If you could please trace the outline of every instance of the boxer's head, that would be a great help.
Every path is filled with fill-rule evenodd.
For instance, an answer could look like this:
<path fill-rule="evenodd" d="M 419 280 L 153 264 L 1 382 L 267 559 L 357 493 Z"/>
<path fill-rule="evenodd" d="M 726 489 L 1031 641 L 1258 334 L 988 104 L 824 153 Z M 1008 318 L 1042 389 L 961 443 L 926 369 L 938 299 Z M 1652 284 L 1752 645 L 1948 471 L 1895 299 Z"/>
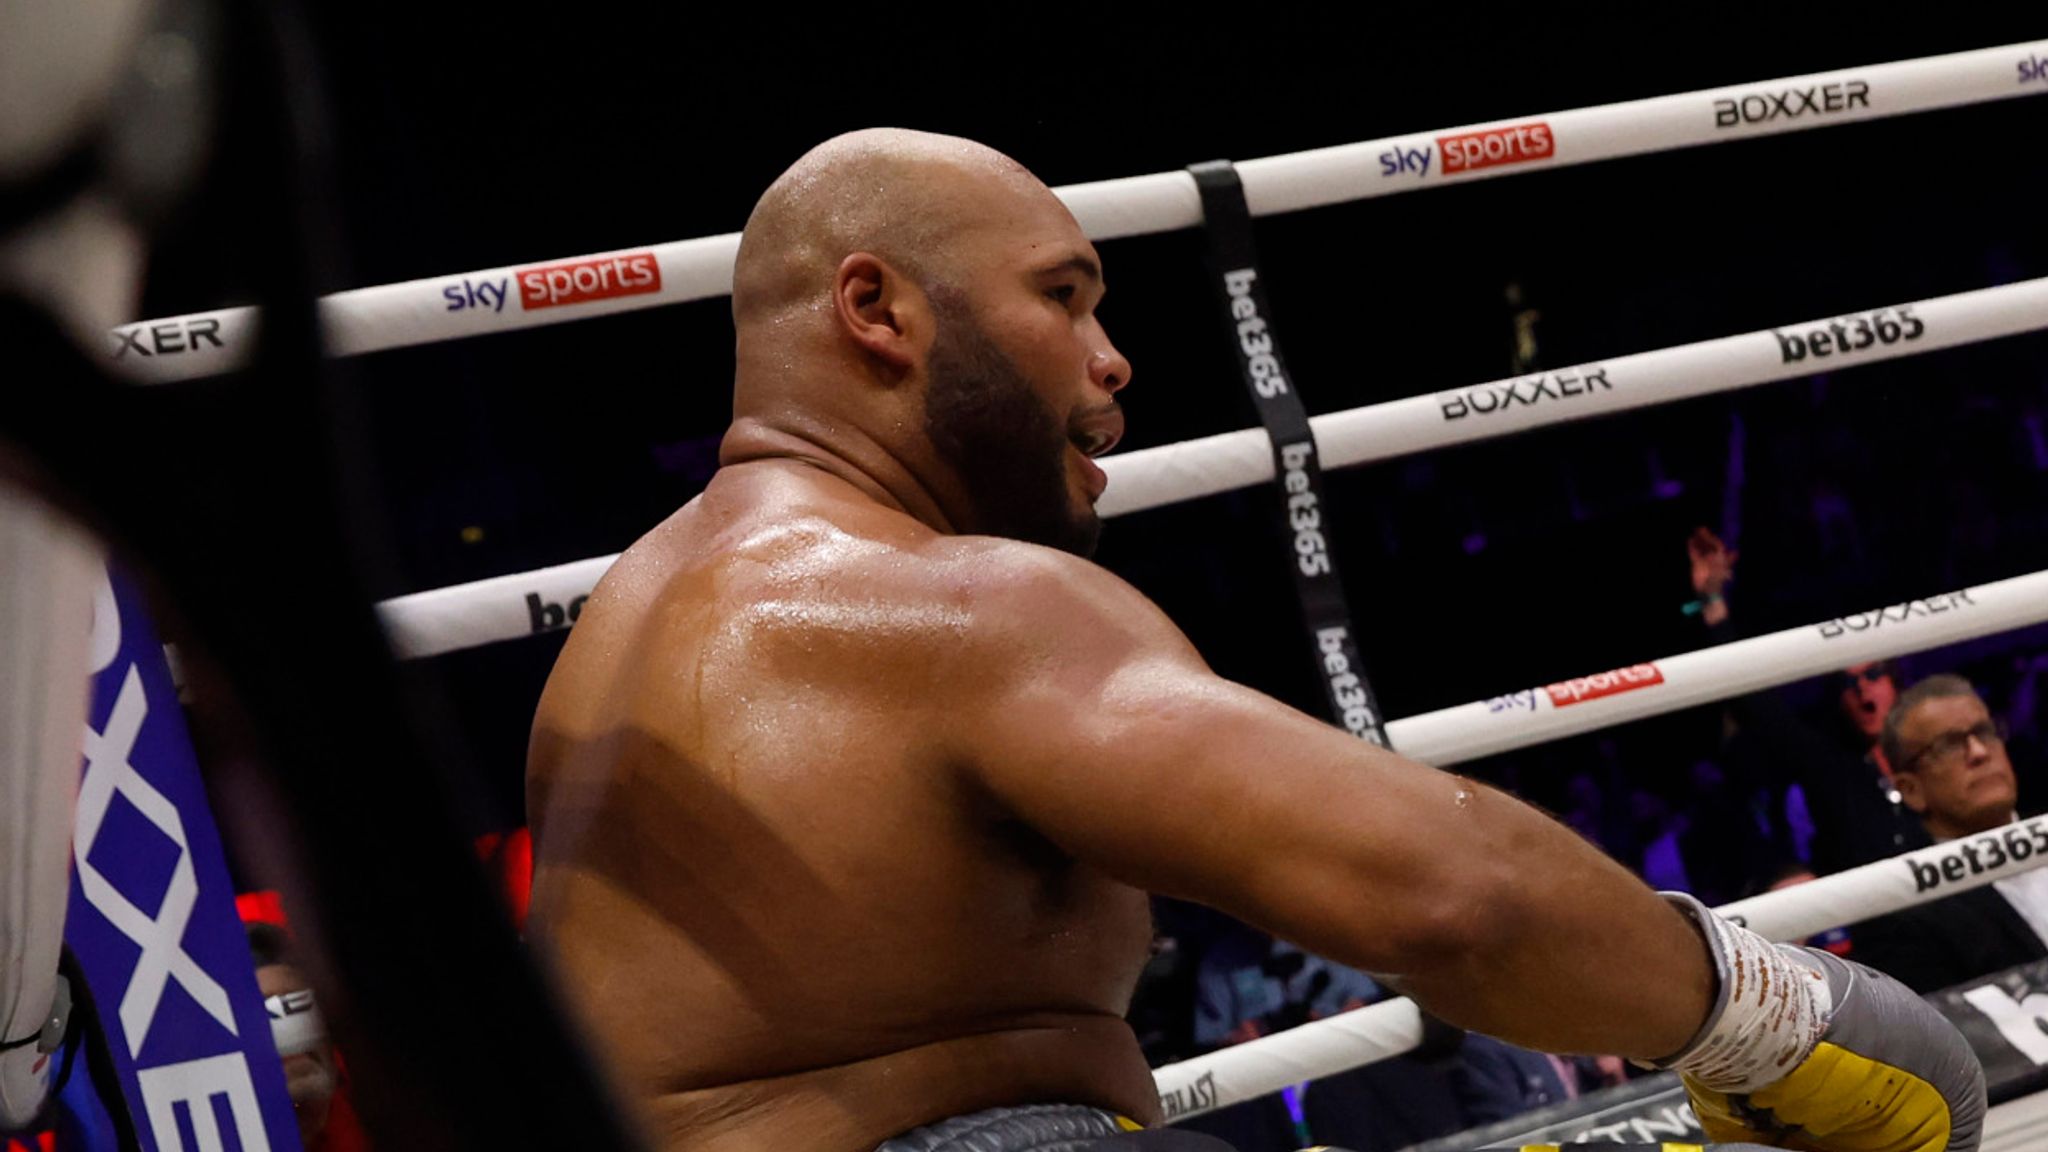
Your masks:
<path fill-rule="evenodd" d="M 1901 694 L 1885 720 L 1882 737 L 1884 749 L 1903 802 L 1921 816 L 1932 836 L 1944 839 L 1980 832 L 2012 820 L 2016 804 L 2016 783 L 2001 729 L 1969 682 L 1955 675 L 1937 675 L 1921 680 Z"/>
<path fill-rule="evenodd" d="M 748 221 L 735 269 L 734 312 L 737 334 L 736 425 L 768 425 L 846 455 L 876 448 L 930 495 L 954 530 L 1010 536 L 1086 554 L 1100 529 L 1093 509 L 1103 478 L 1088 458 L 1110 448 L 1122 433 L 1122 416 L 1112 396 L 1129 381 L 1130 366 L 1110 343 L 1095 313 L 1104 291 L 1098 255 L 1064 205 L 1028 171 L 1001 154 L 963 139 L 876 129 L 835 138 L 810 152 L 771 186 Z"/>

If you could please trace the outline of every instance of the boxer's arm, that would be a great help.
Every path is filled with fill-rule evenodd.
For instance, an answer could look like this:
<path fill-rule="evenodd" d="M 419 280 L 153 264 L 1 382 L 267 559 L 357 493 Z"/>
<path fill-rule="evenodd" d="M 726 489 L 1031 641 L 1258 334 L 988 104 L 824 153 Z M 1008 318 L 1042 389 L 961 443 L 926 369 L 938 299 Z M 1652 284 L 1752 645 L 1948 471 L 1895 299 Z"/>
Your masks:
<path fill-rule="evenodd" d="M 994 798 L 1080 861 L 1148 890 L 1209 904 L 1334 960 L 1380 973 L 1446 1020 L 1529 1047 L 1659 1058 L 1680 1050 L 1702 1025 L 1715 989 L 1702 939 L 1678 913 L 1615 863 L 1551 818 L 1503 794 L 1387 753 L 1259 693 L 1216 677 L 1150 601 L 1100 569 L 1074 561 L 1024 573 L 995 595 L 965 650 L 974 663 L 944 678 L 945 692 L 958 693 L 956 751 Z"/>

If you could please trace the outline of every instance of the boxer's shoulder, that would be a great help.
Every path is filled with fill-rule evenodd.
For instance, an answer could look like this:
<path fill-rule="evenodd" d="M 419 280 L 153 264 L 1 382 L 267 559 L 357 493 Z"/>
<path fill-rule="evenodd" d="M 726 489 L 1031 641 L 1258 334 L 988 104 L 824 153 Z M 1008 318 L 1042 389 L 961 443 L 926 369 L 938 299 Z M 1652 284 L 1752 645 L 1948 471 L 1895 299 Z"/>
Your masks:
<path fill-rule="evenodd" d="M 702 660 L 707 674 L 735 674 L 762 685 L 786 671 L 810 686 L 929 690 L 955 702 L 1019 669 L 1058 666 L 1079 670 L 1148 654 L 1199 662 L 1185 638 L 1144 595 L 1114 574 L 1084 558 L 1033 544 L 996 537 L 940 534 L 892 510 L 818 502 L 727 516 L 686 509 L 630 547 L 601 582 L 578 625 L 586 648 L 655 652 L 664 668 L 689 653 Z"/>
<path fill-rule="evenodd" d="M 980 537 L 957 538 L 964 559 L 954 569 L 955 577 L 964 581 L 991 629 L 1015 629 L 1057 645 L 1069 643 L 1081 634 L 1143 647 L 1165 644 L 1176 649 L 1186 641 L 1158 606 L 1125 579 L 1089 560 L 1053 549 L 1021 542 Z"/>

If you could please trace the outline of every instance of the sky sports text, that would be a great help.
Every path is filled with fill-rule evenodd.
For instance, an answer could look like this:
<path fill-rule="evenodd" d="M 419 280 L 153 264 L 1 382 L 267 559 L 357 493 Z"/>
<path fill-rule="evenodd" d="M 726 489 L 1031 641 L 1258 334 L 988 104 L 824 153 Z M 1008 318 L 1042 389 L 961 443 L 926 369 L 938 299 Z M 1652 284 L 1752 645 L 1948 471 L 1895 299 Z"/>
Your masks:
<path fill-rule="evenodd" d="M 1482 130 L 1437 138 L 1434 146 L 1402 144 L 1378 155 L 1382 179 L 1411 174 L 1419 179 L 1427 177 L 1440 151 L 1442 158 L 1441 172 L 1446 176 L 1497 166 L 1546 159 L 1554 155 L 1554 139 L 1551 127 L 1544 121 Z"/>
<path fill-rule="evenodd" d="M 513 285 L 517 284 L 517 298 L 522 311 L 578 304 L 625 296 L 656 293 L 661 290 L 660 266 L 652 252 L 581 260 L 516 270 L 510 276 L 472 281 L 469 277 L 441 288 L 446 312 L 483 311 L 502 313 L 513 296 Z"/>

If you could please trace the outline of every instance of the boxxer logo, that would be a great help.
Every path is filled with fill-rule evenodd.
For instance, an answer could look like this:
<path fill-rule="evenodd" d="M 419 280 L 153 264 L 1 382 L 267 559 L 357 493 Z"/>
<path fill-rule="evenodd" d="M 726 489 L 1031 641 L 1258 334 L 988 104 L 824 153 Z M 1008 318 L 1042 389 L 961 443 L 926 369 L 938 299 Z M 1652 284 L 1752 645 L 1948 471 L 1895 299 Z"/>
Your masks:
<path fill-rule="evenodd" d="M 171 321 L 152 324 L 137 324 L 115 329 L 110 333 L 114 341 L 113 358 L 119 361 L 132 354 L 144 357 L 175 354 L 199 350 L 203 346 L 221 348 L 225 346 L 219 334 L 221 322 L 217 317 L 196 317 L 183 321 Z"/>
<path fill-rule="evenodd" d="M 1546 401 L 1559 401 L 1600 391 L 1611 391 L 1612 387 L 1602 366 L 1597 365 L 1474 387 L 1458 392 L 1440 394 L 1438 399 L 1445 421 L 1459 420 L 1469 415 L 1488 415 L 1520 406 L 1533 406 Z"/>
<path fill-rule="evenodd" d="M 1835 619 L 1817 626 L 1823 639 L 1833 639 L 1844 635 L 1874 630 L 1890 624 L 1904 623 L 1916 617 L 1928 616 L 1977 605 L 1966 589 L 1930 598 L 1914 600 L 1873 611 Z"/>
<path fill-rule="evenodd" d="M 174 981 L 230 1035 L 237 1034 L 232 1005 L 224 989 L 183 948 L 184 933 L 198 903 L 199 888 L 182 819 L 175 805 L 129 764 L 149 708 L 139 672 L 130 664 L 103 732 L 87 729 L 84 746 L 86 769 L 78 794 L 74 859 L 83 896 L 117 929 L 141 949 L 119 1004 L 118 1017 L 132 1057 L 141 1052 L 168 984 Z M 108 812 L 118 795 L 145 817 L 176 847 L 177 856 L 154 914 L 145 911 L 98 869 L 93 851 Z"/>
<path fill-rule="evenodd" d="M 103 1009 L 106 1037 L 120 1055 L 112 1072 L 130 1088 L 143 1145 L 164 1152 L 216 1152 L 225 1147 L 270 1152 L 269 1130 L 227 988 L 204 964 L 217 961 L 209 918 L 224 909 L 208 878 L 212 831 L 196 776 L 186 777 L 167 741 L 172 720 L 153 712 L 143 669 L 123 646 L 122 603 L 104 575 L 96 594 L 90 648 L 96 695 L 113 688 L 113 700 L 103 720 L 87 719 L 82 742 L 84 761 L 72 831 L 72 860 L 82 901 L 71 906 L 74 951 L 105 1006 L 118 992 L 118 1009 Z M 247 980 L 247 948 L 238 927 L 229 929 L 236 944 Z M 138 846 L 135 833 L 146 825 L 144 837 L 169 851 Z M 277 1119 L 289 1124 L 280 1082 Z"/>
<path fill-rule="evenodd" d="M 1714 100 L 1715 125 L 1717 129 L 1735 126 L 1834 114 L 1860 108 L 1869 109 L 1869 84 L 1859 80 L 1756 93 L 1746 93 L 1734 98 Z"/>

